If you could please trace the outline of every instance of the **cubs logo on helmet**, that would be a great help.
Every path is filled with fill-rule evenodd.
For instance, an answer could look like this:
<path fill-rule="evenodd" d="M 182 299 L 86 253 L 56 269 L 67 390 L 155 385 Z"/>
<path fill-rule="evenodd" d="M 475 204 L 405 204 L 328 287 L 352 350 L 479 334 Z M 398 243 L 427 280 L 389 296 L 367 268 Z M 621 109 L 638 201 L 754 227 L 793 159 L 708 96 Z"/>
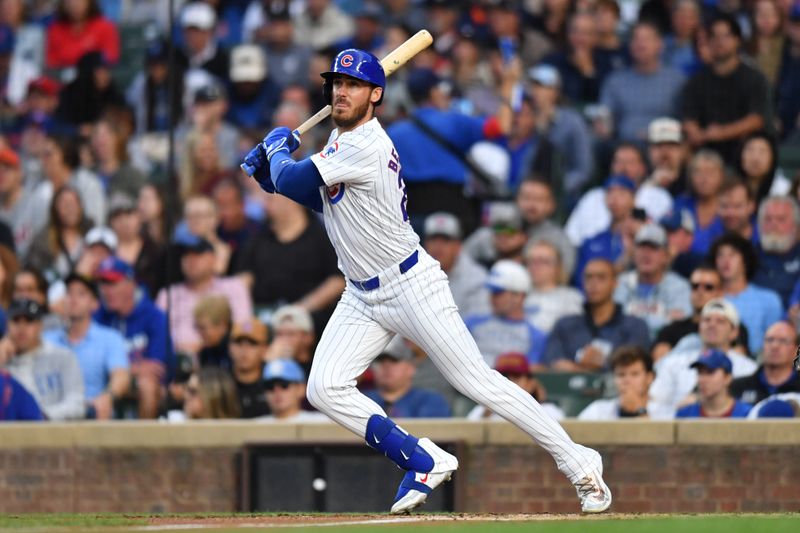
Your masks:
<path fill-rule="evenodd" d="M 375 86 L 385 89 L 385 73 L 379 59 L 369 52 L 353 48 L 349 48 L 340 52 L 333 60 L 330 71 L 320 73 L 325 80 L 323 87 L 323 94 L 326 102 L 330 103 L 332 99 L 332 78 L 337 75 L 344 75 L 365 81 Z M 383 99 L 383 93 L 375 104 L 379 106 Z"/>
<path fill-rule="evenodd" d="M 353 56 L 349 54 L 344 54 L 340 59 L 340 65 L 344 67 L 351 67 L 353 63 Z"/>

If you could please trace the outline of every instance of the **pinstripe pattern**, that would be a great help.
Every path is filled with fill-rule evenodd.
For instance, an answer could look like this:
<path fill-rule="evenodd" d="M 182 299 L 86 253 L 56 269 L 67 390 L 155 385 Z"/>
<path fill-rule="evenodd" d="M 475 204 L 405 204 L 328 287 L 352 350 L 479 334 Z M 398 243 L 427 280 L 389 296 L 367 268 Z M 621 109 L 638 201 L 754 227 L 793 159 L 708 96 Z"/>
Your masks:
<path fill-rule="evenodd" d="M 375 414 L 386 415 L 379 406 L 356 389 L 356 379 L 386 346 L 396 332 L 422 347 L 447 380 L 460 392 L 518 426 L 553 456 L 560 471 L 574 484 L 602 467 L 598 452 L 574 443 L 559 424 L 546 413 L 533 397 L 489 367 L 459 315 L 445 275 L 438 263 L 419 247 L 419 239 L 402 215 L 403 185 L 399 177 L 399 162 L 392 143 L 375 118 L 365 124 L 340 136 L 334 131 L 325 150 L 311 157 L 329 189 L 322 194 L 336 196 L 340 192 L 336 187 L 347 187 L 337 203 L 322 201 L 326 229 L 338 255 L 340 268 L 348 279 L 365 280 L 378 275 L 381 284 L 377 290 L 364 291 L 349 283 L 319 342 L 308 381 L 307 398 L 318 409 L 357 435 L 364 437 L 368 418 Z M 419 250 L 419 262 L 403 275 L 397 265 L 415 250 Z"/>

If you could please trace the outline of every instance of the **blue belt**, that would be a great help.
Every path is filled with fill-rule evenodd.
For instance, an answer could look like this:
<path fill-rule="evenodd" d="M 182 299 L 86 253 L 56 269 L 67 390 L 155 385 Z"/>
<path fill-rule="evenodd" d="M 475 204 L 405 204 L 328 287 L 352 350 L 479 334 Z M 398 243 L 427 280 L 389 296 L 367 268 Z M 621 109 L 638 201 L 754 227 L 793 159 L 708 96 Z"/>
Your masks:
<path fill-rule="evenodd" d="M 380 280 L 378 276 L 362 281 L 350 280 L 353 285 L 363 291 L 371 291 L 380 288 Z M 401 274 L 405 273 L 418 263 L 418 250 L 415 250 L 413 253 L 399 264 L 399 270 Z"/>

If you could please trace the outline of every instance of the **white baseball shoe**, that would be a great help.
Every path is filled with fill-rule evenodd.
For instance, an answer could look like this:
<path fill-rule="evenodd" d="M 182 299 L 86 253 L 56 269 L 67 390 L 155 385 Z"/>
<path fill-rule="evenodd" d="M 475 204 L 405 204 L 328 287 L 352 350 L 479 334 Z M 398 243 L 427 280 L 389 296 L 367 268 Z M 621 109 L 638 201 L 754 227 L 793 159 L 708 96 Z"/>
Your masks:
<path fill-rule="evenodd" d="M 444 451 L 427 438 L 421 438 L 418 444 L 434 458 L 434 468 L 429 472 L 420 472 L 408 471 L 404 477 L 399 487 L 391 510 L 392 514 L 408 513 L 425 502 L 429 494 L 437 487 L 444 482 L 449 481 L 458 467 L 458 461 L 456 457 Z"/>
<path fill-rule="evenodd" d="M 612 497 L 611 492 L 605 483 L 602 478 L 602 467 L 600 469 L 577 481 L 574 485 L 581 502 L 581 510 L 585 513 L 600 513 L 606 511 L 610 506 L 612 502 Z"/>

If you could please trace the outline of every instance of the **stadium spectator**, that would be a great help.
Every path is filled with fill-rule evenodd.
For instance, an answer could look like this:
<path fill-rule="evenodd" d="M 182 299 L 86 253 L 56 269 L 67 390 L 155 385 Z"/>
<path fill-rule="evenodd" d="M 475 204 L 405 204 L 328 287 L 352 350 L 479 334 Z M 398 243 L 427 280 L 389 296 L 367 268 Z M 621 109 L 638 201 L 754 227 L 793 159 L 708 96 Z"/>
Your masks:
<path fill-rule="evenodd" d="M 532 369 L 541 368 L 544 363 L 543 357 L 547 336 L 533 325 L 526 315 L 524 305 L 525 299 L 530 290 L 530 278 L 524 267 L 510 260 L 499 260 L 490 270 L 486 284 L 490 291 L 491 313 L 469 317 L 464 321 L 488 365 L 493 366 L 496 358 L 499 354 L 511 351 L 526 354 Z"/>
<path fill-rule="evenodd" d="M 551 65 L 541 64 L 529 70 L 528 75 L 532 84 L 531 92 L 534 101 L 538 130 L 545 134 L 561 156 L 563 176 L 563 192 L 567 197 L 565 205 L 570 208 L 577 200 L 583 187 L 589 182 L 593 169 L 592 141 L 589 130 L 582 116 L 572 108 L 561 104 L 561 77 L 557 69 Z"/>
<path fill-rule="evenodd" d="M 737 234 L 751 241 L 754 245 L 758 243 L 759 236 L 754 217 L 756 206 L 755 196 L 752 189 L 742 180 L 737 177 L 729 177 L 724 182 L 719 193 L 718 214 L 724 231 Z"/>
<path fill-rule="evenodd" d="M 59 95 L 59 105 L 56 111 L 56 119 L 77 129 L 81 135 L 88 136 L 91 131 L 91 124 L 106 112 L 116 107 L 121 107 L 125 105 L 125 100 L 112 78 L 111 65 L 108 60 L 100 52 L 89 52 L 80 58 L 77 65 L 77 74 L 75 78 L 64 86 Z"/>
<path fill-rule="evenodd" d="M 41 229 L 42 219 L 37 213 L 38 205 L 30 186 L 25 186 L 19 155 L 10 148 L 7 147 L 0 149 L 0 220 L 11 226 L 16 252 L 21 258 L 25 256 L 36 234 Z"/>
<path fill-rule="evenodd" d="M 696 0 L 678 0 L 673 2 L 669 20 L 670 24 L 660 25 L 661 31 L 665 32 L 663 57 L 664 63 L 683 72 L 687 76 L 694 74 L 702 65 L 695 48 L 695 43 L 698 33 L 701 29 L 701 9 Z M 640 12 L 640 19 L 645 19 Z M 648 4 L 655 5 L 656 1 Z"/>
<path fill-rule="evenodd" d="M 52 281 L 65 278 L 75 267 L 84 249 L 84 237 L 91 227 L 91 223 L 85 215 L 81 200 L 76 190 L 69 186 L 65 186 L 55 191 L 49 209 L 50 213 L 47 227 L 36 235 L 26 257 L 26 263 L 46 273 Z"/>
<path fill-rule="evenodd" d="M 108 197 L 119 193 L 134 198 L 146 181 L 146 177 L 130 163 L 128 151 L 127 138 L 122 125 L 107 115 L 95 121 L 92 130 L 90 143 L 95 164 L 94 171 L 100 180 Z"/>
<path fill-rule="evenodd" d="M 335 253 L 320 223 L 301 206 L 280 195 L 265 195 L 264 201 L 269 215 L 267 222 L 243 247 L 236 270 L 244 274 L 251 289 L 252 299 L 258 309 L 274 309 L 287 302 L 298 303 L 314 314 L 316 332 L 325 323 L 345 286 L 344 279 L 338 269 Z"/>
<path fill-rule="evenodd" d="M 232 367 L 229 352 L 229 337 L 233 326 L 231 306 L 227 295 L 209 294 L 200 298 L 195 306 L 192 314 L 193 318 L 194 328 L 200 339 L 200 344 L 196 354 L 200 367 L 214 366 L 228 370 Z"/>
<path fill-rule="evenodd" d="M 560 225 L 552 219 L 557 208 L 552 186 L 545 181 L 537 178 L 523 180 L 517 191 L 515 201 L 528 241 L 547 240 L 557 245 L 563 261 L 563 266 L 569 275 L 574 268 L 576 252 Z M 491 224 L 498 221 L 497 217 L 511 208 L 492 205 L 489 211 L 489 226 L 479 228 L 465 241 L 465 247 L 472 257 L 484 264 L 491 265 L 497 258 L 497 251 L 495 247 L 495 233 Z"/>
<path fill-rule="evenodd" d="M 655 377 L 652 360 L 643 347 L 625 345 L 619 347 L 611 354 L 609 366 L 613 375 L 616 394 L 615 398 L 595 400 L 578 414 L 578 420 L 604 421 L 628 418 L 640 418 L 658 420 L 667 420 L 673 418 L 673 411 L 669 408 L 654 402 L 651 398 L 649 392 Z"/>
<path fill-rule="evenodd" d="M 269 408 L 266 401 L 264 382 L 262 377 L 267 340 L 267 327 L 254 317 L 238 324 L 234 324 L 230 337 L 229 351 L 232 364 L 231 372 L 235 382 L 240 406 L 240 414 L 242 418 L 255 418 L 269 414 Z"/>
<path fill-rule="evenodd" d="M 462 236 L 460 224 L 457 218 L 449 213 L 440 212 L 431 214 L 425 219 L 423 244 L 427 252 L 440 263 L 442 270 L 447 274 L 451 292 L 462 317 L 489 312 L 490 307 L 488 290 L 485 285 L 487 274 L 486 269 L 472 258 L 462 246 Z"/>
<path fill-rule="evenodd" d="M 607 75 L 611 73 L 613 66 L 607 55 L 598 50 L 596 23 L 594 17 L 588 12 L 577 12 L 570 16 L 568 24 L 566 49 L 555 52 L 545 57 L 542 61 L 553 66 L 558 69 L 562 83 L 562 93 L 571 105 L 578 106 L 597 101 L 600 93 L 600 89 Z"/>
<path fill-rule="evenodd" d="M 796 393 L 784 393 L 775 395 L 764 400 L 753 406 L 748 416 L 748 419 L 765 418 L 795 418 L 800 417 L 800 394 Z"/>
<path fill-rule="evenodd" d="M 662 117 L 653 120 L 649 123 L 647 132 L 648 156 L 652 171 L 646 183 L 661 187 L 675 197 L 683 193 L 686 185 L 686 165 L 688 158 L 688 151 L 684 142 L 683 135 L 680 122 L 672 118 Z"/>
<path fill-rule="evenodd" d="M 230 270 L 231 248 L 217 236 L 217 230 L 219 219 L 217 208 L 213 200 L 205 195 L 193 195 L 184 204 L 184 215 L 185 227 L 179 227 L 176 231 L 176 240 L 187 239 L 187 242 L 199 238 L 206 240 L 212 245 L 215 259 L 214 264 L 214 271 L 221 276 Z M 180 252 L 180 250 L 170 250 L 175 251 Z"/>
<path fill-rule="evenodd" d="M 690 287 L 686 280 L 669 270 L 669 260 L 666 231 L 658 225 L 650 223 L 640 227 L 635 236 L 633 258 L 635 269 L 620 275 L 614 295 L 615 300 L 623 306 L 623 311 L 627 314 L 641 318 L 648 324 L 651 338 L 655 338 L 661 328 L 672 321 L 684 318 L 691 314 L 690 296 Z"/>
<path fill-rule="evenodd" d="M 508 379 L 533 396 L 550 416 L 557 420 L 565 419 L 565 412 L 554 403 L 547 402 L 547 393 L 545 388 L 531 371 L 526 356 L 520 353 L 509 352 L 498 356 L 495 362 L 494 369 Z M 503 420 L 500 416 L 481 405 L 476 405 L 465 417 L 470 420 Z"/>
<path fill-rule="evenodd" d="M 758 203 L 769 195 L 780 196 L 787 195 L 792 185 L 778 165 L 778 148 L 773 137 L 762 133 L 756 133 L 748 136 L 742 143 L 737 162 L 738 170 L 748 186 L 753 191 Z"/>
<path fill-rule="evenodd" d="M 784 196 L 769 196 L 762 201 L 758 213 L 759 242 L 757 247 L 758 267 L 752 283 L 777 292 L 781 298 L 783 307 L 787 308 L 791 294 L 800 273 L 800 243 L 797 239 L 800 235 L 800 207 L 792 198 Z"/>
<path fill-rule="evenodd" d="M 35 301 L 26 299 L 15 299 L 9 307 L 8 314 L 9 318 L 8 335 L 0 351 L 0 362 L 6 369 L 34 398 L 48 420 L 82 419 L 85 415 L 84 390 L 80 367 L 74 353 L 60 347 L 42 340 L 42 319 L 45 314 L 44 307 Z"/>
<path fill-rule="evenodd" d="M 44 332 L 44 340 L 68 350 L 77 356 L 84 385 L 85 410 L 87 418 L 106 419 L 112 418 L 114 413 L 114 402 L 128 393 L 131 380 L 126 342 L 117 331 L 99 324 L 91 318 L 99 306 L 99 293 L 97 285 L 89 278 L 76 274 L 66 277 L 66 295 L 64 308 L 66 321 L 65 327 Z"/>
<path fill-rule="evenodd" d="M 686 209 L 672 212 L 660 220 L 660 224 L 667 233 L 668 251 L 670 259 L 670 269 L 685 278 L 689 278 L 692 271 L 704 261 L 705 255 L 692 251 L 695 227 L 692 215 Z"/>
<path fill-rule="evenodd" d="M 751 408 L 750 404 L 739 401 L 731 395 L 730 388 L 732 380 L 732 362 L 721 350 L 710 349 L 702 352 L 698 359 L 689 366 L 697 371 L 697 402 L 686 405 L 678 409 L 675 414 L 675 418 L 746 418 Z"/>
<path fill-rule="evenodd" d="M 245 207 L 245 191 L 241 184 L 234 179 L 227 179 L 218 183 L 214 188 L 213 197 L 219 221 L 216 230 L 217 237 L 231 249 L 231 257 L 229 263 L 228 273 L 232 273 L 238 261 L 239 252 L 247 241 L 259 231 L 260 227 L 259 222 L 248 216 Z"/>
<path fill-rule="evenodd" d="M 629 60 L 627 47 L 622 38 L 619 31 L 621 24 L 621 18 L 622 14 L 620 6 L 616 0 L 597 0 L 592 7 L 592 14 L 594 15 L 597 34 L 597 47 L 603 56 L 606 56 L 614 68 L 620 68 Z"/>
<path fill-rule="evenodd" d="M 556 323 L 548 338 L 544 361 L 555 370 L 574 371 L 594 371 L 607 368 L 608 359 L 612 351 L 625 343 L 646 348 L 650 343 L 646 322 L 636 317 L 625 315 L 621 307 L 613 301 L 613 296 L 617 280 L 613 263 L 609 259 L 597 258 L 589 261 L 582 273 L 586 302 L 582 313 L 561 318 Z"/>
<path fill-rule="evenodd" d="M 176 417 L 171 420 L 218 419 L 240 418 L 240 408 L 235 384 L 229 372 L 220 368 L 208 367 L 200 369 L 190 377 L 186 387 L 186 395 L 183 407 L 183 417 Z"/>
<path fill-rule="evenodd" d="M 49 70 L 75 66 L 81 57 L 90 52 L 97 52 L 103 55 L 106 60 L 112 64 L 116 63 L 120 58 L 120 45 L 118 31 L 113 22 L 104 17 L 97 0 L 59 0 L 54 20 L 47 30 L 46 66 Z"/>
<path fill-rule="evenodd" d="M 610 213 L 610 221 L 606 229 L 592 235 L 582 241 L 579 248 L 576 266 L 573 276 L 576 286 L 580 287 L 582 272 L 589 260 L 596 257 L 602 257 L 616 263 L 620 271 L 626 269 L 632 254 L 632 242 L 644 214 L 640 211 L 637 216 L 634 206 L 634 196 L 635 186 L 634 182 L 625 176 L 618 175 L 607 178 L 604 185 L 606 210 Z M 566 230 L 569 232 L 569 222 Z"/>
<path fill-rule="evenodd" d="M 166 132 L 170 126 L 177 126 L 183 115 L 183 75 L 186 65 L 184 64 L 185 58 L 177 53 L 172 64 L 169 63 L 169 50 L 167 40 L 159 39 L 150 43 L 144 51 L 144 70 L 137 73 L 125 92 L 126 103 L 132 109 L 134 114 L 137 134 Z M 169 72 L 171 68 L 175 74 L 172 81 L 173 87 L 169 86 Z"/>
<path fill-rule="evenodd" d="M 184 44 L 184 51 L 187 58 L 189 68 L 203 70 L 223 81 L 228 79 L 229 69 L 229 58 L 227 50 L 220 46 L 214 35 L 217 24 L 217 18 L 214 9 L 207 2 L 195 1 L 187 4 L 183 7 L 180 18 Z"/>
<path fill-rule="evenodd" d="M 273 113 L 280 103 L 280 87 L 269 71 L 266 55 L 262 47 L 252 44 L 235 46 L 231 51 L 230 70 L 229 76 L 231 83 L 230 104 L 227 112 L 226 119 L 239 127 L 253 129 L 259 131 L 266 130 L 272 122 Z"/>
<path fill-rule="evenodd" d="M 695 225 L 694 239 L 692 246 L 692 251 L 702 254 L 707 253 L 713 241 L 723 233 L 722 223 L 719 217 L 719 195 L 725 180 L 725 174 L 724 163 L 719 154 L 709 150 L 700 150 L 691 159 L 689 165 L 689 191 L 675 199 L 674 210 L 687 210 L 692 215 Z"/>
<path fill-rule="evenodd" d="M 756 273 L 757 259 L 756 253 L 749 241 L 735 234 L 726 234 L 715 241 L 708 255 L 714 261 L 722 279 L 725 298 L 735 306 L 742 322 L 747 326 L 749 351 L 754 354 L 759 353 L 762 347 L 764 333 L 769 326 L 782 318 L 784 312 L 780 296 L 772 290 L 755 285 L 751 282 Z"/>
<path fill-rule="evenodd" d="M 647 22 L 638 22 L 631 31 L 630 49 L 632 60 L 631 67 L 614 71 L 606 79 L 601 88 L 600 102 L 610 110 L 614 130 L 613 137 L 619 140 L 643 143 L 647 140 L 649 124 L 659 117 L 676 117 L 679 107 L 679 96 L 685 81 L 684 75 L 671 67 L 662 65 L 661 58 L 663 47 L 663 41 L 657 26 Z"/>
<path fill-rule="evenodd" d="M 525 93 L 520 100 L 519 107 L 515 111 L 510 132 L 494 142 L 508 153 L 510 167 L 504 181 L 503 186 L 508 193 L 516 193 L 522 181 L 530 175 L 553 176 L 555 171 L 554 164 L 555 153 L 552 144 L 546 136 L 540 134 L 536 128 L 536 112 L 532 98 Z"/>
<path fill-rule="evenodd" d="M 34 397 L 15 379 L 6 370 L 0 367 L 0 422 L 13 421 L 39 421 L 45 419 Z"/>
<path fill-rule="evenodd" d="M 211 135 L 214 141 L 205 146 L 215 146 L 217 153 L 217 158 L 215 168 L 217 172 L 238 168 L 240 156 L 240 134 L 235 126 L 224 120 L 228 107 L 227 97 L 224 88 L 216 80 L 210 80 L 205 82 L 192 93 L 191 102 L 184 121 L 175 132 L 177 144 L 186 148 L 187 139 L 195 139 L 207 135 Z M 191 150 L 185 150 L 179 159 L 179 165 L 189 165 L 186 159 L 193 155 Z M 191 189 L 201 188 L 201 184 L 182 183 L 182 194 L 186 194 L 186 188 Z M 207 166 L 213 166 L 210 161 Z"/>
<path fill-rule="evenodd" d="M 38 218 L 35 226 L 38 231 L 47 225 L 48 219 L 48 208 L 56 191 L 68 185 L 78 191 L 86 215 L 93 225 L 104 225 L 106 221 L 107 203 L 106 196 L 101 182 L 94 173 L 80 167 L 79 149 L 75 138 L 59 134 L 48 133 L 46 137 L 41 155 L 42 168 L 45 179 L 36 185 L 33 191 L 34 201 Z"/>
<path fill-rule="evenodd" d="M 727 162 L 732 163 L 738 143 L 751 133 L 770 128 L 768 107 L 769 99 L 767 81 L 762 73 L 742 61 L 739 54 L 742 38 L 740 26 L 734 17 L 720 13 L 706 25 L 710 43 L 711 63 L 703 68 L 689 80 L 683 93 L 682 114 L 687 139 L 693 148 L 708 147 L 718 151 Z"/>
<path fill-rule="evenodd" d="M 416 370 L 413 351 L 406 344 L 404 339 L 397 334 L 371 364 L 376 389 L 365 391 L 366 396 L 377 403 L 390 417 L 401 418 L 441 418 L 451 416 L 450 408 L 445 398 L 437 392 L 420 389 L 414 386 L 414 378 Z"/>
<path fill-rule="evenodd" d="M 312 49 L 299 39 L 300 32 L 292 22 L 289 12 L 288 3 L 276 2 L 271 2 L 269 21 L 260 31 L 259 40 L 265 44 L 268 64 L 271 78 L 282 87 L 293 85 L 307 86 L 308 77 L 310 73 L 313 54 Z M 312 75 L 321 80 L 318 74 L 324 70 L 315 69 Z M 331 60 L 328 60 L 325 69 L 329 66 Z"/>
<path fill-rule="evenodd" d="M 43 330 L 47 330 L 60 327 L 61 325 L 61 319 L 48 304 L 48 300 L 49 284 L 43 273 L 37 269 L 28 266 L 24 266 L 17 271 L 13 278 L 12 285 L 12 299 L 29 299 L 34 301 L 45 309 L 45 314 L 42 319 L 43 325 Z"/>
<path fill-rule="evenodd" d="M 565 285 L 568 277 L 562 262 L 558 245 L 549 240 L 543 239 L 530 242 L 527 247 L 525 257 L 526 266 L 532 283 L 532 288 L 524 302 L 525 312 L 530 322 L 545 334 L 549 334 L 557 320 L 564 316 L 572 315 L 580 313 L 582 309 L 583 297 L 580 292 L 573 288 Z"/>
<path fill-rule="evenodd" d="M 753 34 L 747 46 L 747 51 L 753 58 L 756 65 L 765 77 L 771 88 L 775 86 L 779 72 L 786 37 L 783 29 L 785 24 L 783 12 L 777 0 L 758 0 L 752 5 Z"/>
<path fill-rule="evenodd" d="M 673 208 L 672 198 L 666 190 L 652 181 L 645 181 L 647 174 L 647 162 L 643 152 L 636 145 L 629 143 L 620 143 L 614 151 L 611 166 L 611 177 L 622 176 L 630 180 L 635 197 L 634 206 L 644 209 L 651 219 L 658 220 L 670 212 Z M 566 233 L 575 245 L 579 246 L 586 240 L 609 228 L 612 218 L 607 205 L 607 192 L 601 187 L 594 187 L 583 195 L 566 223 Z"/>
<path fill-rule="evenodd" d="M 117 244 L 115 254 L 121 259 L 134 267 L 136 280 L 147 290 L 149 295 L 154 296 L 164 286 L 166 278 L 164 248 L 155 242 L 144 228 L 141 215 L 132 199 L 123 195 L 111 196 L 109 203 L 109 225 L 117 239 Z"/>
<path fill-rule="evenodd" d="M 712 264 L 704 263 L 697 266 L 691 273 L 689 277 L 690 287 L 690 301 L 692 309 L 691 316 L 671 322 L 659 331 L 651 350 L 651 355 L 655 363 L 659 360 L 676 346 L 686 335 L 697 334 L 702 308 L 711 300 L 723 297 L 722 280 L 719 273 Z M 739 330 L 739 335 L 732 348 L 747 353 L 747 334 L 746 327 L 740 323 Z"/>
<path fill-rule="evenodd" d="M 138 406 L 138 417 L 144 419 L 156 417 L 160 400 L 163 394 L 162 387 L 166 383 L 173 360 L 172 349 L 168 333 L 167 317 L 137 285 L 135 281 L 135 274 L 132 266 L 115 256 L 103 262 L 95 275 L 100 285 L 101 307 L 94 316 L 98 323 L 116 330 L 126 339 L 131 372 L 135 383 L 135 390 L 133 396 Z"/>
<path fill-rule="evenodd" d="M 795 139 L 800 123 L 800 99 L 797 95 L 800 88 L 800 7 L 796 3 L 790 10 L 786 27 L 787 42 L 784 47 L 781 66 L 776 89 L 777 101 L 776 110 L 779 121 L 782 140 Z"/>
<path fill-rule="evenodd" d="M 711 349 L 725 353 L 732 363 L 732 374 L 734 378 L 752 374 L 757 368 L 755 361 L 731 349 L 732 345 L 738 335 L 739 317 L 735 307 L 729 302 L 723 299 L 712 299 L 702 309 L 698 330 L 699 336 L 687 336 L 655 364 L 656 378 L 651 388 L 651 395 L 654 400 L 667 407 L 675 409 L 698 400 L 692 394 L 697 383 L 697 372 L 689 366 L 706 350 Z"/>
<path fill-rule="evenodd" d="M 156 299 L 156 305 L 165 312 L 169 307 L 171 337 L 176 350 L 191 353 L 197 353 L 201 344 L 201 338 L 194 326 L 194 310 L 203 296 L 218 295 L 227 299 L 232 311 L 233 323 L 245 320 L 253 315 L 252 302 L 246 286 L 239 277 L 219 277 L 216 273 L 216 258 L 213 245 L 204 238 L 187 235 L 177 242 L 181 255 L 180 263 L 185 282 L 174 284 L 161 290 Z"/>
<path fill-rule="evenodd" d="M 167 239 L 166 236 L 166 219 L 165 205 L 163 193 L 154 184 L 146 184 L 139 192 L 137 199 L 137 210 L 141 218 L 144 234 L 152 240 L 156 245 L 163 245 Z"/>
<path fill-rule="evenodd" d="M 490 206 L 488 216 L 488 225 L 491 230 L 492 240 L 492 252 L 477 257 L 485 266 L 489 267 L 498 260 L 506 259 L 522 263 L 524 247 L 528 239 L 520 212 L 516 205 L 505 203 L 496 203 Z M 473 250 L 473 244 L 477 238 L 473 240 L 471 236 L 468 242 L 468 249 Z"/>
<path fill-rule="evenodd" d="M 355 29 L 353 19 L 339 8 L 335 3 L 328 0 L 309 0 L 306 4 L 306 9 L 294 17 L 295 38 L 297 42 L 307 45 L 316 50 L 325 49 L 353 35 Z"/>
<path fill-rule="evenodd" d="M 0 245 L 0 315 L 8 306 L 13 296 L 15 278 L 20 269 L 20 265 L 17 256 L 11 249 L 4 245 Z M 2 325 L 4 331 L 5 325 L 4 320 Z"/>
<path fill-rule="evenodd" d="M 465 153 L 477 142 L 486 139 L 495 139 L 510 132 L 512 123 L 512 109 L 507 106 L 499 106 L 496 115 L 488 118 L 471 117 L 450 109 L 452 85 L 443 81 L 432 69 L 420 68 L 411 70 L 407 79 L 407 88 L 416 109 L 410 114 L 409 119 L 397 121 L 387 128 L 387 133 L 393 142 L 402 163 L 401 176 L 406 184 L 408 196 L 407 212 L 413 225 L 421 225 L 425 217 L 433 212 L 444 211 L 454 213 L 458 218 L 466 235 L 471 233 L 478 224 L 476 204 L 472 199 L 465 197 L 463 189 L 468 179 L 468 169 L 465 163 Z M 518 77 L 518 61 L 503 69 L 500 94 L 507 98 Z"/>
<path fill-rule="evenodd" d="M 308 421 L 328 421 L 327 417 L 321 413 L 313 411 L 307 411 L 302 408 L 305 398 L 306 376 L 301 367 L 295 361 L 287 359 L 279 359 L 267 362 L 263 372 L 264 387 L 266 391 L 266 398 L 271 414 L 255 419 L 261 421 L 303 422 Z"/>
<path fill-rule="evenodd" d="M 186 136 L 180 174 L 180 188 L 182 200 L 198 195 L 209 196 L 217 184 L 223 180 L 231 178 L 233 174 L 230 170 L 223 167 L 220 153 L 215 136 L 209 131 L 194 129 Z"/>
<path fill-rule="evenodd" d="M 793 367 L 793 362 L 798 344 L 798 335 L 792 324 L 780 320 L 768 329 L 764 339 L 764 348 L 761 359 L 761 366 L 751 375 L 738 378 L 734 380 L 731 388 L 733 396 L 747 403 L 754 405 L 773 395 L 781 393 L 800 393 L 800 377 Z"/>
<path fill-rule="evenodd" d="M 271 317 L 272 323 L 273 339 L 264 354 L 264 361 L 270 361 L 281 359 L 290 359 L 300 364 L 305 372 L 310 372 L 314 352 L 315 340 L 314 325 L 310 313 L 301 306 L 293 305 L 287 305 L 278 308 Z"/>
<path fill-rule="evenodd" d="M 385 15 L 383 7 L 377 3 L 368 0 L 362 3 L 361 7 L 354 13 L 353 20 L 354 31 L 351 35 L 335 44 L 334 48 L 341 50 L 350 48 L 354 48 L 367 51 L 374 54 L 380 51 L 385 42 L 385 33 L 382 26 Z"/>

